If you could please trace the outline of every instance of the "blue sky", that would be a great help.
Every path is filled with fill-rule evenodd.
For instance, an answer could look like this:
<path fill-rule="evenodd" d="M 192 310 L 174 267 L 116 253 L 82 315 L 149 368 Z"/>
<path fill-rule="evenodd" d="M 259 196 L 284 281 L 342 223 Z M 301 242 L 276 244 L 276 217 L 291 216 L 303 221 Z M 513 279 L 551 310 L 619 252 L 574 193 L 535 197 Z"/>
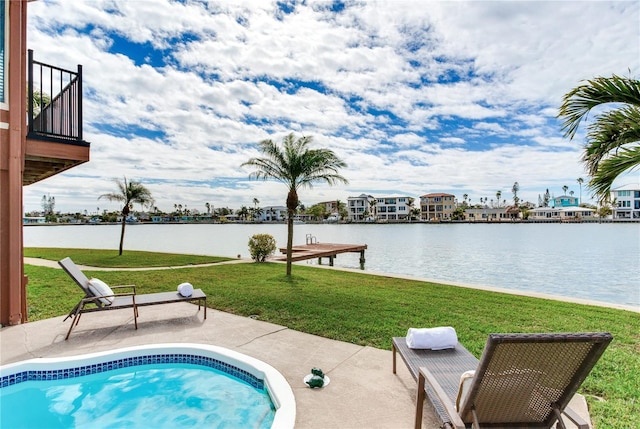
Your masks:
<path fill-rule="evenodd" d="M 585 79 L 616 74 L 638 78 L 640 67 L 640 3 L 636 1 L 323 1 L 313 2 L 120 0 L 43 0 L 29 4 L 28 44 L 39 61 L 70 69 L 83 64 L 85 139 L 91 142 L 91 162 L 25 188 L 25 211 L 40 210 L 42 194 L 55 196 L 57 211 L 90 211 L 119 208 L 97 196 L 114 190 L 113 177 L 141 180 L 151 191 L 159 208 L 168 212 L 178 203 L 204 212 L 207 201 L 215 207 L 252 206 L 254 197 L 264 206 L 285 204 L 286 189 L 280 182 L 248 180 L 250 170 L 239 165 L 258 155 L 256 143 L 267 138 L 277 141 L 290 132 L 314 136 L 316 146 L 331 149 L 349 165 L 342 172 L 350 184 L 331 187 L 322 184 L 299 192 L 304 205 L 368 193 L 375 196 L 418 196 L 435 191 L 469 195 L 473 204 L 481 198 L 495 199 L 497 190 L 509 202 L 514 181 L 520 184 L 519 198 L 536 203 L 546 189 L 558 197 L 566 185 L 579 196 L 578 177 L 589 180 L 580 162 L 585 127 L 572 142 L 563 138 L 556 115 L 563 95 Z M 615 184 L 640 183 L 637 171 Z M 583 185 L 583 201 L 591 197 Z"/>

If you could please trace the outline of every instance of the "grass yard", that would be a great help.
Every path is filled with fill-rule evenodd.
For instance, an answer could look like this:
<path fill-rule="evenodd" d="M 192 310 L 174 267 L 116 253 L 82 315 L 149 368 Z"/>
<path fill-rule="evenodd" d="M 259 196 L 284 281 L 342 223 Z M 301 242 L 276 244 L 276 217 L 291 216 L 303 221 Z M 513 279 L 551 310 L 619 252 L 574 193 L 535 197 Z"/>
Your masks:
<path fill-rule="evenodd" d="M 285 277 L 285 265 L 273 263 L 246 263 L 156 271 L 133 271 L 85 272 L 112 285 L 136 283 L 139 294 L 173 290 L 181 283 L 187 281 L 204 290 L 211 308 L 246 316 L 252 315 L 261 320 L 283 325 L 296 330 L 337 340 L 389 350 L 391 336 L 404 336 L 409 327 L 452 326 L 456 329 L 460 342 L 479 358 L 489 332 L 611 332 L 614 340 L 579 391 L 586 396 L 596 428 L 640 428 L 640 314 L 627 311 L 491 292 L 432 283 L 295 265 L 291 279 Z M 62 270 L 26 265 L 25 272 L 29 277 L 28 291 L 29 321 L 65 315 L 82 296 L 81 291 Z M 219 261 L 223 258 L 126 251 L 122 258 L 114 257 L 114 251 L 70 249 L 39 249 L 25 249 L 25 256 L 56 260 L 70 255 L 76 263 L 93 266 L 139 267 L 142 262 L 175 266 Z"/>

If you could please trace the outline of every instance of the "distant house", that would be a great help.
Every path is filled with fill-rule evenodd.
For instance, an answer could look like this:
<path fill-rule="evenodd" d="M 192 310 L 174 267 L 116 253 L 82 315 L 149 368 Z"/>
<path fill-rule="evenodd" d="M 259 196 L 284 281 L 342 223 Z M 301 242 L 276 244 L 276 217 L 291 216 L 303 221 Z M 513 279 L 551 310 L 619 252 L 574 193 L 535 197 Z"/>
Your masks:
<path fill-rule="evenodd" d="M 558 197 L 552 198 L 549 202 L 550 208 L 563 207 L 579 207 L 579 198 L 571 196 L 564 195 Z"/>
<path fill-rule="evenodd" d="M 489 222 L 507 221 L 518 217 L 519 211 L 515 212 L 509 207 L 494 208 L 488 207 L 484 207 L 482 208 L 469 208 L 465 209 L 464 214 L 465 219 L 472 222 L 488 221 Z"/>
<path fill-rule="evenodd" d="M 569 220 L 590 219 L 594 219 L 596 210 L 590 208 L 574 206 L 567 207 L 539 207 L 529 210 L 529 220 Z"/>
<path fill-rule="evenodd" d="M 640 220 L 640 185 L 626 185 L 613 189 L 611 192 L 611 199 L 617 203 L 613 210 L 613 218 L 617 219 Z"/>
<path fill-rule="evenodd" d="M 374 198 L 370 195 L 362 194 L 356 197 L 348 197 L 347 202 L 348 220 L 354 222 L 360 222 L 374 219 L 374 211 L 371 203 Z"/>
<path fill-rule="evenodd" d="M 283 206 L 270 206 L 262 208 L 262 213 L 257 220 L 264 222 L 271 222 L 282 221 L 287 219 L 287 207 Z"/>
<path fill-rule="evenodd" d="M 376 199 L 375 210 L 377 214 L 376 216 L 376 220 L 389 221 L 408 220 L 410 213 L 409 201 L 413 197 L 405 196 L 390 196 L 388 197 L 377 197 Z"/>
<path fill-rule="evenodd" d="M 23 223 L 24 225 L 37 224 L 45 224 L 46 222 L 46 217 L 42 216 L 26 216 L 24 217 L 23 218 Z"/>
<path fill-rule="evenodd" d="M 431 193 L 420 196 L 420 201 L 421 219 L 426 220 L 438 220 L 451 219 L 452 216 L 456 208 L 455 199 L 455 195 L 444 193 Z"/>

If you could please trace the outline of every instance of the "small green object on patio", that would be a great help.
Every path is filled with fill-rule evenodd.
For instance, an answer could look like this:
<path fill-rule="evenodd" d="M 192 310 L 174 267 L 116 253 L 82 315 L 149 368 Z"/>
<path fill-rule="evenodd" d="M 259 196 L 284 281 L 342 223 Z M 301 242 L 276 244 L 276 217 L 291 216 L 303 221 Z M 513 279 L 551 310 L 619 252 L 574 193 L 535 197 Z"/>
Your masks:
<path fill-rule="evenodd" d="M 306 383 L 312 388 L 320 388 L 324 386 L 324 378 L 316 375 L 313 375 Z"/>

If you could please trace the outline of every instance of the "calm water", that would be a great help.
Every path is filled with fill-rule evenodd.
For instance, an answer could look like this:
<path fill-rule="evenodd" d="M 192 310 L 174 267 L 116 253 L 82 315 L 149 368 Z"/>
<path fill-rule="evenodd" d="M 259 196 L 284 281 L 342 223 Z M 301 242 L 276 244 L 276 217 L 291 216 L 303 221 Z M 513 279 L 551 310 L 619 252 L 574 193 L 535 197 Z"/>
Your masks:
<path fill-rule="evenodd" d="M 293 244 L 304 244 L 306 235 L 310 234 L 320 243 L 367 244 L 365 271 L 407 275 L 421 278 L 520 290 L 620 304 L 640 306 L 640 225 L 636 223 L 579 224 L 464 224 L 344 224 L 295 224 Z M 237 257 L 249 257 L 247 242 L 253 234 L 266 233 L 273 235 L 279 247 L 286 247 L 286 224 L 227 224 L 139 225 L 133 224 L 126 227 L 125 249 Z M 25 247 L 65 247 L 118 249 L 120 225 L 80 225 L 76 226 L 32 226 L 24 228 Z M 359 254 L 340 254 L 335 261 L 334 266 L 359 269 Z M 317 264 L 316 259 L 300 264 Z"/>

